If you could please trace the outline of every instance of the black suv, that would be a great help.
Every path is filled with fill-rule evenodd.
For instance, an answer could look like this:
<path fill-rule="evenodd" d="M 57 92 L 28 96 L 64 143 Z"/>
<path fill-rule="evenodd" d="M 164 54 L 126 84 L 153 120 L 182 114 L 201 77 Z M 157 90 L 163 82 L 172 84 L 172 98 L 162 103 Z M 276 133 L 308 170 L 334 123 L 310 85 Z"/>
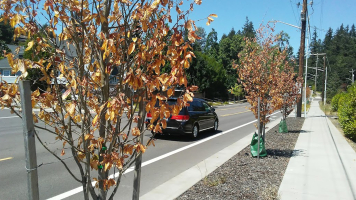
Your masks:
<path fill-rule="evenodd" d="M 180 111 L 179 115 L 171 116 L 167 121 L 167 128 L 163 130 L 163 134 L 180 135 L 189 135 L 194 138 L 196 138 L 199 132 L 210 129 L 216 131 L 218 128 L 219 120 L 214 108 L 210 106 L 207 102 L 202 99 L 197 98 L 193 98 L 193 102 L 189 102 L 190 106 L 189 107 L 185 107 Z M 174 105 L 178 102 L 176 98 L 171 98 L 166 101 L 170 105 Z M 147 112 L 146 121 L 149 123 L 152 118 L 151 114 Z"/>

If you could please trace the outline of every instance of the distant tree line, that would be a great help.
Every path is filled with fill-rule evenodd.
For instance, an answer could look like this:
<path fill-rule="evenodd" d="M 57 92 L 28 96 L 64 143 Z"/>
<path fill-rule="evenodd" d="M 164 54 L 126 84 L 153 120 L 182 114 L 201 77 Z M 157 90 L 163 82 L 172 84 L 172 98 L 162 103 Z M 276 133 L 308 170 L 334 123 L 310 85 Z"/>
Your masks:
<path fill-rule="evenodd" d="M 228 34 L 223 34 L 219 42 L 217 33 L 215 29 L 212 29 L 210 33 L 207 34 L 204 28 L 200 27 L 198 28 L 197 35 L 202 38 L 193 44 L 194 53 L 196 57 L 193 61 L 190 68 L 187 71 L 188 84 L 199 86 L 199 92 L 204 93 L 206 98 L 212 99 L 215 98 L 219 98 L 225 100 L 229 99 L 229 90 L 235 87 L 238 77 L 236 70 L 232 68 L 233 62 L 238 63 L 239 61 L 238 54 L 242 51 L 245 44 L 244 37 L 252 38 L 256 38 L 256 32 L 253 23 L 246 17 L 245 23 L 241 30 L 235 31 L 233 27 Z M 289 47 L 289 35 L 281 31 L 280 35 L 279 44 L 280 48 L 288 48 L 288 52 L 291 58 L 293 57 L 293 51 L 292 47 Z"/>
<path fill-rule="evenodd" d="M 349 25 L 345 26 L 343 24 L 334 31 L 330 27 L 327 31 L 323 40 L 318 38 L 317 29 L 313 30 L 310 46 L 310 52 L 314 54 L 319 53 L 326 53 L 326 66 L 328 66 L 327 81 L 327 101 L 330 101 L 338 92 L 346 91 L 349 85 L 351 85 L 352 73 L 350 72 L 352 69 L 356 70 L 356 29 L 354 24 L 350 27 Z M 317 56 L 311 56 L 308 60 L 308 66 L 315 67 L 318 62 L 318 69 L 323 69 L 324 61 L 323 63 L 323 57 L 320 55 L 317 63 Z M 324 77 L 323 72 L 318 71 L 316 90 L 319 91 L 324 91 Z M 311 79 L 315 76 L 311 76 L 308 80 L 308 85 L 314 87 L 315 82 Z M 314 69 L 308 69 L 308 74 L 316 75 L 316 74 Z"/>

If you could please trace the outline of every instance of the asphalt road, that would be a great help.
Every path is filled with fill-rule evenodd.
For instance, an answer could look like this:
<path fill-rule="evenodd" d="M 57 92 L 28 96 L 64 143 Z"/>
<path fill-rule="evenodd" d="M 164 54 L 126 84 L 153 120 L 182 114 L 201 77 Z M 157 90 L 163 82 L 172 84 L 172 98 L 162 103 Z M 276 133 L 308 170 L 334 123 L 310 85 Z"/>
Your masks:
<path fill-rule="evenodd" d="M 218 107 L 216 111 L 220 119 L 219 132 L 208 131 L 200 133 L 199 138 L 194 140 L 187 137 L 171 136 L 161 136 L 155 141 L 156 147 L 150 146 L 143 156 L 143 164 L 141 182 L 141 191 L 140 196 L 144 194 L 193 166 L 210 156 L 251 133 L 255 130 L 254 123 L 250 123 L 256 119 L 248 109 L 249 104 L 245 103 Z M 24 142 L 21 119 L 10 114 L 9 110 L 0 110 L 0 200 L 5 199 L 27 199 L 27 186 L 24 151 Z M 37 157 L 37 164 L 44 164 L 38 168 L 40 199 L 82 199 L 81 184 L 77 182 L 71 177 L 62 164 L 49 153 L 36 141 Z M 131 199 L 132 194 L 133 176 L 133 172 L 131 171 L 123 176 L 115 199 Z M 55 136 L 44 131 L 38 130 L 41 138 L 60 154 L 62 144 L 55 141 Z M 76 169 L 77 167 L 69 153 L 64 156 L 65 160 L 69 167 L 79 178 L 79 173 Z M 147 140 L 151 134 L 146 131 L 145 138 Z M 272 120 L 281 115 L 277 114 L 272 116 Z M 202 178 L 205 174 L 204 169 L 201 169 Z"/>

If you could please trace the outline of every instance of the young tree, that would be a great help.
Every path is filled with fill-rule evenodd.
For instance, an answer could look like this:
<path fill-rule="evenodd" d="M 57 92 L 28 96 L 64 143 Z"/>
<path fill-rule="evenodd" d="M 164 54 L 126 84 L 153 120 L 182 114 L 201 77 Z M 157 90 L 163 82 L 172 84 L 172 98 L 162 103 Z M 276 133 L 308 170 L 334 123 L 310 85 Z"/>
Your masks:
<path fill-rule="evenodd" d="M 190 10 L 184 12 L 181 10 L 183 2 L 178 3 L 172 0 L 114 0 L 92 1 L 35 0 L 23 1 L 13 1 L 1 0 L 1 9 L 3 13 L 3 20 L 9 20 L 11 26 L 15 28 L 15 36 L 24 35 L 34 36 L 40 29 L 40 24 L 48 23 L 43 33 L 48 37 L 39 37 L 28 42 L 26 51 L 32 49 L 35 55 L 45 52 L 51 54 L 36 61 L 28 59 L 14 59 L 14 54 L 6 54 L 13 72 L 22 71 L 21 79 L 26 78 L 29 69 L 39 68 L 43 74 L 42 79 L 50 86 L 41 94 L 38 89 L 32 93 L 32 105 L 41 107 L 39 114 L 33 113 L 35 128 L 46 130 L 63 143 L 62 155 L 70 152 L 81 174 L 78 178 L 53 150 L 42 141 L 40 136 L 36 135 L 42 145 L 63 163 L 74 179 L 82 184 L 85 199 L 112 199 L 118 188 L 122 174 L 145 152 L 148 145 L 153 144 L 152 138 L 145 144 L 143 140 L 143 133 L 146 129 L 144 122 L 145 112 L 152 113 L 152 123 L 146 127 L 156 133 L 166 127 L 166 119 L 172 114 L 176 114 L 193 99 L 191 91 L 197 87 L 188 87 L 185 72 L 194 56 L 191 50 L 191 44 L 198 38 L 194 21 L 186 18 L 196 4 L 201 4 L 201 0 L 191 1 Z M 20 112 L 13 107 L 21 104 L 17 85 L 2 82 L 0 88 L 4 95 L 0 101 L 2 107 L 8 107 L 20 117 Z M 184 85 L 186 89 L 185 94 L 178 99 L 177 105 L 170 106 L 164 101 L 174 93 L 174 87 Z M 161 73 L 161 69 L 168 62 L 172 69 L 169 73 Z M 177 21 L 173 23 L 171 13 L 177 11 Z M 113 178 L 108 175 L 115 169 L 119 172 Z M 188 41 L 184 40 L 183 30 L 187 30 Z M 210 23 L 216 15 L 212 15 L 207 18 Z M 166 38 L 168 31 L 172 31 L 172 37 Z M 96 181 L 96 189 L 91 185 L 92 180 Z M 73 101 L 65 101 L 70 94 Z M 41 126 L 37 121 L 43 121 L 46 126 Z M 114 86 L 115 94 L 109 93 Z M 43 10 L 35 9 L 43 6 Z M 52 67 L 51 73 L 46 72 Z M 112 193 L 107 193 L 111 187 Z M 47 22 L 40 21 L 47 18 Z M 69 151 L 64 150 L 67 145 Z M 156 101 L 160 106 L 156 107 Z M 96 170 L 97 174 L 91 171 Z"/>
<path fill-rule="evenodd" d="M 277 94 L 280 100 L 276 102 L 278 104 L 274 107 L 280 107 L 283 118 L 284 121 L 288 115 L 292 112 L 296 103 L 301 96 L 299 93 L 299 89 L 302 85 L 302 78 L 297 76 L 293 69 L 293 65 L 291 65 L 288 61 L 286 62 L 285 62 L 280 72 L 280 75 L 277 87 L 279 88 L 279 94 Z"/>
<path fill-rule="evenodd" d="M 282 76 L 280 72 L 289 64 L 286 62 L 287 50 L 280 51 L 278 44 L 278 37 L 273 34 L 273 27 L 266 26 L 268 27 L 261 26 L 257 31 L 257 38 L 249 38 L 245 37 L 246 44 L 243 51 L 239 55 L 240 63 L 235 66 L 238 72 L 239 80 L 243 86 L 246 94 L 246 99 L 251 105 L 251 110 L 257 119 L 258 113 L 258 98 L 260 98 L 260 128 L 259 133 L 263 132 L 265 124 L 269 122 L 269 116 L 274 111 L 280 109 L 281 103 L 281 89 L 279 83 Z"/>

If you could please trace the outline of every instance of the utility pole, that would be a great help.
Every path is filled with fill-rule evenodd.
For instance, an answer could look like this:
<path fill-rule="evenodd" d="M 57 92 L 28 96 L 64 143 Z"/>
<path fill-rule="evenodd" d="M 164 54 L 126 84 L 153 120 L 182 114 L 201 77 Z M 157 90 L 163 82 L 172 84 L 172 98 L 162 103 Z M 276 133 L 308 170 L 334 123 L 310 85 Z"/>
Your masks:
<path fill-rule="evenodd" d="M 325 104 L 326 98 L 325 100 L 326 94 L 326 77 L 325 73 L 326 75 L 325 66 L 325 56 L 323 57 L 324 63 L 324 68 L 323 66 L 324 71 L 323 75 L 324 81 L 325 79 L 324 90 L 322 92 L 322 103 L 323 101 L 325 106 Z"/>
<path fill-rule="evenodd" d="M 318 70 L 319 70 L 317 66 L 318 66 L 318 56 L 321 55 L 319 56 L 324 56 L 327 54 L 325 53 L 313 53 L 309 55 L 314 55 L 315 56 L 316 54 L 317 58 L 317 61 L 315 71 L 316 69 L 315 82 L 315 91 L 316 89 L 317 75 Z M 325 68 L 325 62 L 324 64 L 324 70 Z M 322 71 L 325 71 L 323 70 L 319 69 Z"/>
<path fill-rule="evenodd" d="M 303 9 L 301 15 L 302 26 L 301 29 L 301 39 L 299 53 L 299 77 L 303 77 L 304 56 L 305 48 L 305 40 L 306 22 L 307 4 L 307 0 L 303 0 Z M 302 103 L 302 99 L 300 99 L 297 105 L 297 117 L 301 117 Z M 303 94 L 303 87 L 301 87 L 301 94 Z"/>
<path fill-rule="evenodd" d="M 31 94 L 30 81 L 24 81 L 22 80 L 19 82 L 20 88 L 21 103 L 22 111 L 23 131 L 24 137 L 24 141 L 26 161 L 27 179 L 28 192 L 28 196 L 30 200 L 38 200 L 39 198 L 38 180 L 37 167 L 36 149 L 35 144 L 35 132 L 33 122 L 32 109 L 31 98 Z"/>
<path fill-rule="evenodd" d="M 315 73 L 315 93 L 317 89 L 316 90 L 317 84 L 317 80 L 318 66 L 318 53 L 317 56 L 316 67 L 315 71 L 316 75 Z"/>

